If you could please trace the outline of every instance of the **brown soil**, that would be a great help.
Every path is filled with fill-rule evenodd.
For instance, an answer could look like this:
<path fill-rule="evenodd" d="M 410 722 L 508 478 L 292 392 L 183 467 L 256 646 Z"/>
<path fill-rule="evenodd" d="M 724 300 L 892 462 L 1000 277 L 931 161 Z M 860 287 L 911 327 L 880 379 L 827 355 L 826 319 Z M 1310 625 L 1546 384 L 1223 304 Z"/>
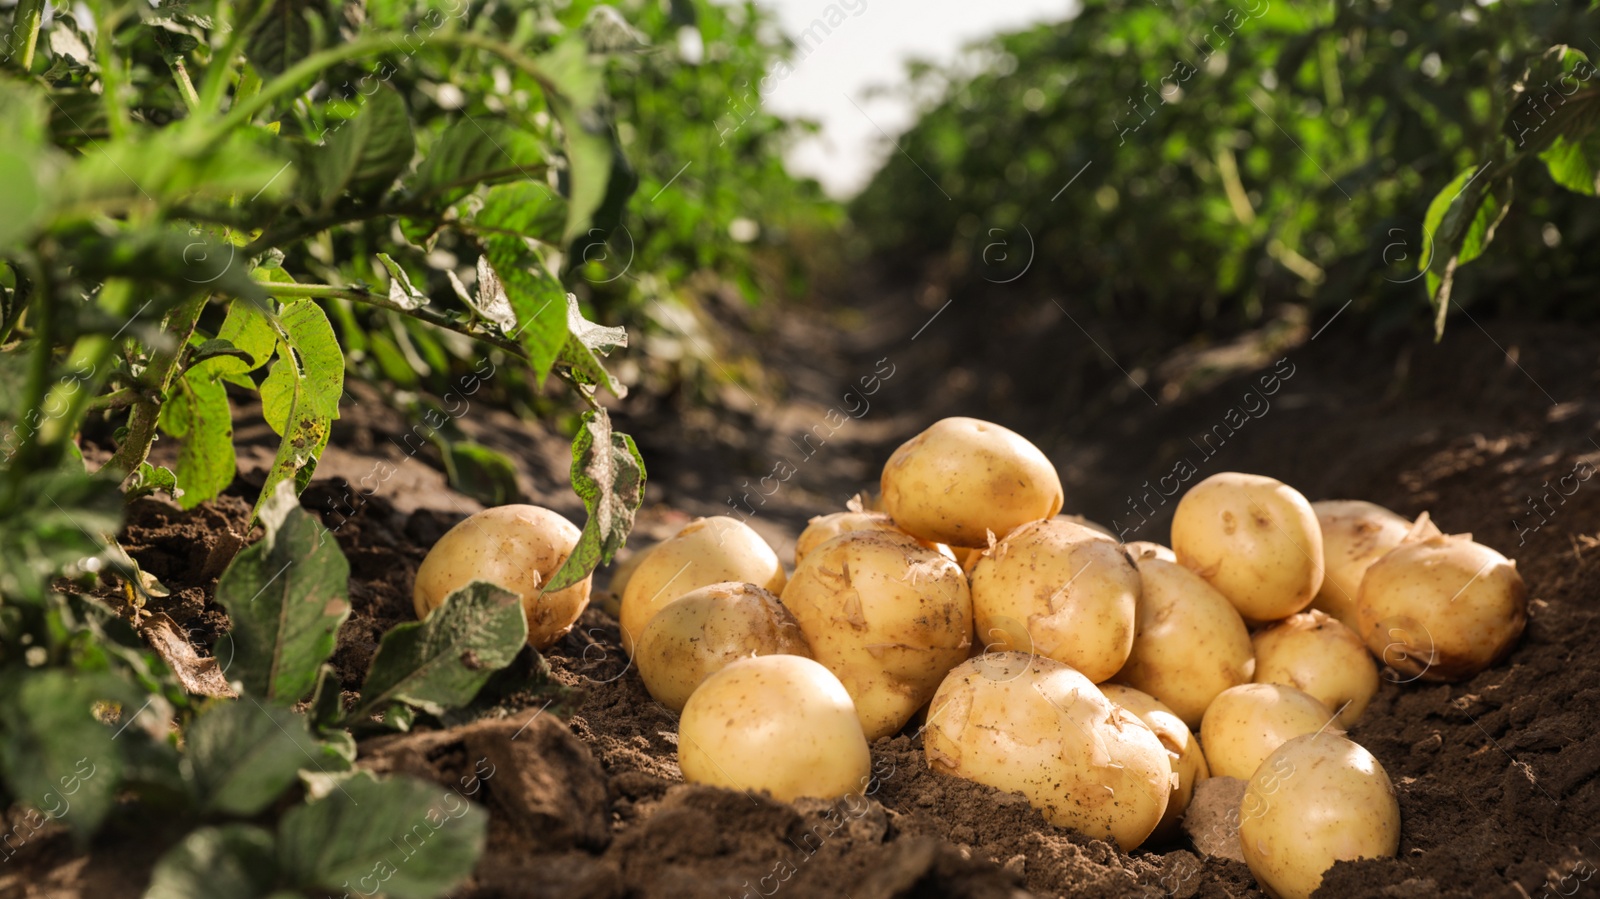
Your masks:
<path fill-rule="evenodd" d="M 1467 532 L 1516 558 L 1534 599 L 1526 634 L 1507 661 L 1461 684 L 1387 683 L 1350 735 L 1377 755 L 1398 788 L 1404 830 L 1397 858 L 1336 865 L 1319 896 L 1461 897 L 1571 894 L 1600 861 L 1600 655 L 1595 588 L 1600 578 L 1600 482 L 1582 482 L 1570 496 L 1539 499 L 1580 461 L 1597 462 L 1594 391 L 1600 339 L 1554 326 L 1458 321 L 1440 346 L 1402 334 L 1369 340 L 1347 319 L 1307 343 L 1305 327 L 1269 360 L 1250 352 L 1192 353 L 1137 390 L 1106 366 L 1082 331 L 1055 323 L 1019 332 L 1015 364 L 984 376 L 958 353 L 959 309 L 910 338 L 936 308 L 902 302 L 893 315 L 800 310 L 754 326 L 756 349 L 783 378 L 768 392 L 705 415 L 668 407 L 617 414 L 652 466 L 650 495 L 635 546 L 669 532 L 691 514 L 717 514 L 784 458 L 797 469 L 751 520 L 784 551 L 807 516 L 840 507 L 903 439 L 943 414 L 978 414 L 1032 435 L 1061 467 L 1071 510 L 1128 529 L 1127 538 L 1164 540 L 1171 507 L 1158 485 L 1182 458 L 1194 460 L 1200 477 L 1222 470 L 1261 471 L 1296 485 L 1312 498 L 1366 498 L 1411 516 L 1427 509 L 1446 531 Z M 462 896 L 684 897 L 803 896 L 1100 897 L 1259 897 L 1244 864 L 1198 857 L 1184 841 L 1126 852 L 1046 823 L 1020 798 L 930 772 L 910 728 L 873 746 L 876 780 L 870 799 L 856 804 L 790 803 L 681 783 L 675 759 L 675 716 L 653 702 L 618 647 L 616 621 L 596 604 L 547 660 L 459 725 L 363 742 L 363 765 L 455 782 L 489 765 L 481 799 L 491 812 L 490 848 Z M 383 629 L 411 618 L 410 580 L 428 545 L 476 505 L 440 489 L 368 498 L 336 532 L 351 562 L 354 615 L 341 633 L 335 663 L 347 689 L 357 688 Z M 152 500 L 135 504 L 126 537 L 132 554 L 174 592 L 157 603 L 205 650 L 226 620 L 207 602 L 223 555 L 239 544 L 249 486 L 189 514 Z M 0 896 L 136 896 L 156 850 L 115 829 L 82 856 L 62 837 L 40 840 L 0 876 Z M 528 498 L 580 514 L 559 480 L 564 446 L 550 435 L 499 417 L 503 444 L 518 448 Z M 335 442 L 358 467 L 406 425 L 365 394 L 361 413 L 344 421 Z M 1224 421 L 1279 355 L 1294 367 L 1268 402 L 1210 457 L 1193 442 Z M 816 430 L 831 408 L 860 409 L 845 393 L 886 358 L 894 368 L 868 398 L 871 407 L 806 456 L 793 438 Z M 333 510 L 345 494 L 343 482 L 320 480 L 305 497 L 309 509 Z M 1039 393 L 1033 383 L 1078 385 Z"/>

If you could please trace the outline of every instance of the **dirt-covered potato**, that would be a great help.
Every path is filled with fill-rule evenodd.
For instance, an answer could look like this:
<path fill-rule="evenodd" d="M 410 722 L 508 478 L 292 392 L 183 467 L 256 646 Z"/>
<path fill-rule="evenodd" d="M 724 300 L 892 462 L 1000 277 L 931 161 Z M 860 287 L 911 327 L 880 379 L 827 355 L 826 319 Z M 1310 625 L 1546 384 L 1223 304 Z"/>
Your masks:
<path fill-rule="evenodd" d="M 1008 534 L 980 559 L 971 572 L 971 593 L 977 632 L 990 650 L 1034 652 L 1067 664 L 1096 683 L 1111 677 L 1124 665 L 1134 638 L 1135 610 L 1140 591 L 1139 575 L 1115 542 L 1086 527 L 1059 518 L 1027 523 Z"/>
<path fill-rule="evenodd" d="M 674 711 L 681 711 L 694 689 L 710 675 L 741 657 L 782 654 L 810 657 L 811 652 L 796 622 L 774 594 L 752 584 L 728 582 L 700 588 L 670 602 L 654 615 L 638 641 L 634 658 L 645 686 L 656 700 Z"/>
<path fill-rule="evenodd" d="M 1313 609 L 1289 617 L 1252 635 L 1251 640 L 1256 662 L 1254 682 L 1285 684 L 1296 688 L 1318 699 L 1337 714 L 1337 723 L 1346 729 L 1357 720 L 1377 691 L 1379 684 L 1378 670 L 1361 638 L 1337 619 L 1321 611 Z"/>
<path fill-rule="evenodd" d="M 833 674 L 813 660 L 794 655 L 769 655 L 737 660 L 709 676 L 689 698 L 679 722 L 678 759 L 685 781 L 741 790 L 765 791 L 783 802 L 805 797 L 833 798 L 862 792 L 870 783 L 871 754 L 848 692 Z"/>
<path fill-rule="evenodd" d="M 1063 492 L 1057 472 L 1042 452 L 1025 438 L 1001 426 L 974 418 L 944 418 L 896 449 L 884 467 L 881 479 L 883 508 L 899 527 L 921 539 L 963 547 L 987 546 L 990 532 L 998 538 L 1025 523 L 1054 516 L 1062 508 Z"/>
<path fill-rule="evenodd" d="M 1218 695 L 1207 710 L 1201 723 L 1200 738 L 1212 776 L 1249 779 L 1264 759 L 1285 742 L 1295 737 L 1318 732 L 1342 735 L 1344 731 L 1333 722 L 1334 714 L 1320 700 L 1288 685 L 1251 683 L 1231 688 Z"/>
<path fill-rule="evenodd" d="M 868 740 L 894 734 L 929 700 L 948 671 L 968 657 L 973 631 L 971 601 L 966 578 L 954 561 L 907 535 L 872 530 L 846 532 L 809 552 L 782 593 L 782 602 L 798 623 L 815 657 L 839 678 L 851 695 Z"/>
<path fill-rule="evenodd" d="M 629 578 L 621 597 L 619 620 L 624 650 L 633 656 L 635 644 L 655 613 L 678 597 L 707 585 L 726 582 L 750 583 L 780 594 L 787 578 L 775 552 L 753 529 L 732 517 L 718 516 L 693 520 L 676 535 L 652 547 Z"/>
<path fill-rule="evenodd" d="M 812 550 L 836 536 L 855 530 L 874 530 L 905 534 L 886 514 L 879 512 L 855 511 L 845 511 L 812 517 L 807 526 L 796 539 L 794 554 L 797 567 Z M 929 541 L 919 541 L 928 547 L 955 557 L 948 547 Z"/>
<path fill-rule="evenodd" d="M 592 575 L 574 585 L 552 593 L 542 592 L 542 586 L 560 568 L 579 540 L 581 530 L 559 514 L 539 506 L 514 504 L 489 508 L 469 516 L 445 533 L 433 546 L 418 569 L 413 590 L 414 608 L 419 619 L 424 618 L 450 594 L 475 580 L 488 581 L 520 595 L 528 624 L 528 641 L 535 649 L 546 649 L 567 633 L 589 603 Z"/>
<path fill-rule="evenodd" d="M 1240 806 L 1240 845 L 1250 871 L 1269 895 L 1282 899 L 1308 899 L 1321 884 L 1324 873 L 1337 861 L 1393 857 L 1399 846 L 1401 820 L 1396 794 L 1384 768 L 1369 751 L 1340 735 L 1326 733 L 1298 737 L 1285 742 L 1265 760 L 1251 778 Z"/>
<path fill-rule="evenodd" d="M 1113 838 L 1126 851 L 1141 845 L 1162 819 L 1172 792 L 1173 773 L 1168 753 L 1155 733 L 1134 714 L 1113 704 L 1085 676 L 1054 660 L 1018 652 L 986 654 L 962 664 L 950 673 L 933 698 L 924 735 L 924 751 L 933 770 L 1024 795 L 1050 822 L 1101 838 Z"/>
<path fill-rule="evenodd" d="M 1355 500 L 1331 500 L 1312 503 L 1323 537 L 1325 572 L 1324 581 L 1311 606 L 1328 613 L 1352 629 L 1357 627 L 1355 605 L 1362 576 L 1372 563 L 1402 542 L 1413 529 L 1413 523 L 1378 504 Z M 1423 513 L 1417 523 L 1422 530 L 1420 536 L 1433 536 L 1439 533 Z"/>
<path fill-rule="evenodd" d="M 1272 478 L 1226 471 L 1204 479 L 1185 494 L 1174 511 L 1171 545 L 1180 563 L 1204 577 L 1250 621 L 1271 621 L 1299 612 L 1309 604 L 1321 587 L 1324 571 L 1322 533 L 1310 504 L 1298 491 Z"/>
<path fill-rule="evenodd" d="M 1208 705 L 1224 690 L 1250 682 L 1256 668 L 1249 633 L 1240 615 L 1230 602 L 1194 572 L 1147 552 L 1134 562 L 1141 580 L 1132 647 L 1127 662 L 1114 678 L 1154 697 L 1169 707 L 1192 729 L 1198 728 Z"/>
<path fill-rule="evenodd" d="M 1147 694 L 1127 686 L 1112 684 L 1100 684 L 1101 692 L 1114 704 L 1135 714 L 1154 732 L 1168 753 L 1175 779 L 1167 808 L 1151 837 L 1160 838 L 1175 834 L 1188 807 L 1196 785 L 1210 776 L 1209 768 L 1198 741 L 1192 732 L 1171 709 Z"/>
<path fill-rule="evenodd" d="M 1372 653 L 1407 679 L 1455 682 L 1483 670 L 1507 655 L 1526 626 L 1527 588 L 1513 561 L 1464 535 L 1441 535 L 1403 543 L 1373 563 L 1364 575 L 1357 600 L 1358 629 Z"/>
<path fill-rule="evenodd" d="M 1147 541 L 1134 541 L 1124 545 L 1125 552 L 1136 562 L 1147 558 L 1151 558 L 1177 564 L 1177 556 L 1170 548 L 1158 543 Z"/>

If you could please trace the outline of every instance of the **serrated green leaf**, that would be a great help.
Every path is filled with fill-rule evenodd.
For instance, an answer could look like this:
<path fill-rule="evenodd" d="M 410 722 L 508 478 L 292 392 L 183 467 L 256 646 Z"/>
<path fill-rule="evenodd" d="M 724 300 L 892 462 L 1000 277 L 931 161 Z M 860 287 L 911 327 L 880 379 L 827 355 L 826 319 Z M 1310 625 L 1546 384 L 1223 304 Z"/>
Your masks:
<path fill-rule="evenodd" d="M 301 890 L 322 889 L 339 892 L 348 884 L 399 899 L 430 899 L 447 894 L 470 874 L 484 847 L 488 816 L 483 810 L 437 785 L 403 777 L 380 781 L 365 773 L 348 779 L 324 797 L 290 809 L 279 822 L 278 842 L 280 867 L 291 882 Z"/>
<path fill-rule="evenodd" d="M 346 719 L 357 723 L 396 703 L 404 703 L 434 714 L 467 703 L 488 678 L 515 658 L 527 640 L 527 623 L 519 595 L 487 582 L 475 581 L 449 595 L 424 621 L 406 623 L 391 628 L 381 640 L 362 691 L 361 704 Z"/>
<path fill-rule="evenodd" d="M 331 534 L 301 507 L 289 482 L 280 482 L 279 487 L 257 507 L 265 534 L 259 542 L 243 550 L 226 569 L 217 585 L 216 600 L 230 615 L 231 629 L 218 643 L 216 656 L 233 660 L 227 674 L 242 684 L 242 692 L 282 705 L 296 703 L 312 690 L 321 664 L 333 653 L 336 631 L 351 611 L 347 596 L 349 565 Z"/>
<path fill-rule="evenodd" d="M 181 441 L 176 473 L 183 492 L 179 500 L 181 508 L 191 509 L 219 494 L 232 483 L 236 469 L 231 408 L 223 384 L 213 377 L 211 363 L 185 370 L 160 410 L 159 425 L 164 432 Z"/>
<path fill-rule="evenodd" d="M 571 476 L 574 489 L 583 500 L 588 516 L 577 546 L 545 586 L 546 591 L 561 590 L 578 583 L 600 565 L 607 563 L 624 544 L 633 526 L 635 515 L 643 500 L 647 476 L 642 459 L 632 438 L 626 434 L 613 432 L 608 414 L 601 409 L 584 413 L 583 423 L 574 441 Z"/>
<path fill-rule="evenodd" d="M 262 899 L 271 893 L 277 874 L 275 838 L 271 832 L 253 825 L 230 824 L 196 829 L 161 857 L 155 866 L 144 899 Z"/>
<path fill-rule="evenodd" d="M 262 706 L 251 698 L 213 703 L 186 730 L 188 752 L 201 805 L 203 810 L 249 817 L 267 808 L 296 781 L 299 770 L 308 767 L 319 772 L 347 768 L 347 762 L 336 752 L 325 747 L 310 735 L 304 716 L 281 707 Z"/>
<path fill-rule="evenodd" d="M 517 341 L 527 352 L 530 366 L 537 380 L 542 381 L 552 368 L 567 340 L 566 292 L 558 280 L 546 270 L 541 259 L 523 238 L 511 235 L 494 234 L 484 238 L 484 255 L 489 261 L 494 277 L 486 280 L 479 278 L 479 302 L 496 303 L 503 297 L 515 314 L 517 325 L 508 335 Z"/>
<path fill-rule="evenodd" d="M 325 143 L 310 152 L 316 192 L 314 200 L 329 210 L 347 192 L 360 198 L 370 199 L 382 194 L 409 165 L 415 149 L 415 141 L 405 102 L 394 88 L 386 86 L 373 94 L 354 117 L 335 126 Z"/>
<path fill-rule="evenodd" d="M 391 277 L 388 295 L 391 302 L 402 309 L 413 310 L 421 308 L 428 303 L 428 296 L 417 289 L 404 269 L 386 253 L 380 253 L 377 257 Z"/>
<path fill-rule="evenodd" d="M 458 201 L 478 185 L 510 180 L 531 180 L 545 169 L 547 151 L 535 136 L 507 121 L 467 116 L 449 125 L 405 184 L 415 202 L 442 210 Z"/>
<path fill-rule="evenodd" d="M 267 477 L 255 512 L 281 481 L 293 477 L 297 492 L 305 487 L 330 436 L 332 423 L 338 416 L 338 405 L 343 391 L 344 357 L 325 312 L 313 301 L 304 299 L 286 303 L 279 315 L 278 358 L 260 388 L 264 419 L 283 439 Z"/>
<path fill-rule="evenodd" d="M 312 31 L 306 16 L 307 0 L 273 0 L 271 11 L 251 35 L 244 50 L 251 63 L 266 76 L 277 76 L 310 54 L 312 47 Z"/>
<path fill-rule="evenodd" d="M 18 802 L 34 808 L 83 837 L 94 832 L 114 804 L 123 764 L 115 728 L 95 718 L 94 709 L 99 702 L 119 706 L 125 724 L 142 711 L 143 696 L 120 678 L 107 674 L 80 674 L 67 669 L 53 668 L 40 670 L 16 669 L 0 680 L 0 721 L 7 738 L 0 742 L 0 763 L 8 793 Z"/>

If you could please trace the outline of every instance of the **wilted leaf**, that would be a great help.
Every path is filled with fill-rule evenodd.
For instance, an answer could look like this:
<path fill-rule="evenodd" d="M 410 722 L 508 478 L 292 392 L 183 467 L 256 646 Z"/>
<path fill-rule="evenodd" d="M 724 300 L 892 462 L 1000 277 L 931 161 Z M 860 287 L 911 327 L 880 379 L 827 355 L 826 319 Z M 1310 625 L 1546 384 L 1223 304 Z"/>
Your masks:
<path fill-rule="evenodd" d="M 381 252 L 377 258 L 390 275 L 389 300 L 400 308 L 407 310 L 416 310 L 428 304 L 428 297 L 415 287 L 405 270 L 387 254 Z"/>
<path fill-rule="evenodd" d="M 190 694 L 218 698 L 232 698 L 238 695 L 228 683 L 215 657 L 200 657 L 186 635 L 168 615 L 158 612 L 146 619 L 139 632 L 171 671 L 185 691 Z"/>
<path fill-rule="evenodd" d="M 494 304 L 503 296 L 515 315 L 517 325 L 508 335 L 517 340 L 528 354 L 529 364 L 536 378 L 542 381 L 550 371 L 566 342 L 567 336 L 566 292 L 558 280 L 545 269 L 542 261 L 522 237 L 494 234 L 484 238 L 484 252 L 496 277 L 491 281 L 479 281 L 479 301 Z M 499 289 L 486 297 L 485 290 Z"/>
<path fill-rule="evenodd" d="M 262 539 L 237 555 L 217 584 L 216 601 L 230 614 L 231 630 L 217 643 L 216 656 L 231 660 L 227 676 L 243 685 L 243 692 L 285 705 L 299 701 L 311 691 L 321 664 L 333 653 L 336 632 L 351 610 L 346 595 L 349 573 L 348 564 L 334 539 L 312 515 L 301 508 L 289 483 L 283 482 L 259 507 L 259 518 L 266 532 Z"/>
<path fill-rule="evenodd" d="M 561 590 L 579 582 L 598 566 L 607 563 L 624 544 L 633 526 L 635 515 L 643 500 L 646 477 L 643 461 L 630 435 L 612 432 L 608 414 L 602 409 L 585 413 L 582 426 L 573 443 L 572 484 L 583 501 L 588 514 L 579 542 L 566 561 L 545 586 L 546 591 Z"/>

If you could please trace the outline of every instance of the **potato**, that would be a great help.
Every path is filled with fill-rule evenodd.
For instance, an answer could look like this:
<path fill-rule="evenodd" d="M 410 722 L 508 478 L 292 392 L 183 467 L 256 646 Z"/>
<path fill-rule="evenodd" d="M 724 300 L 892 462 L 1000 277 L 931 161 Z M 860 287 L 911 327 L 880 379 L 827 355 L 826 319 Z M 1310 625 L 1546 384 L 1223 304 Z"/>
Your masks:
<path fill-rule="evenodd" d="M 1107 527 L 1091 520 L 1081 515 L 1064 513 L 1054 517 L 1089 529 L 1110 539 L 1114 542 L 1120 542 L 1116 534 Z"/>
<path fill-rule="evenodd" d="M 528 624 L 528 643 L 537 649 L 547 649 L 568 632 L 589 603 L 592 575 L 556 593 L 542 593 L 542 586 L 561 566 L 579 541 L 581 530 L 556 512 L 534 505 L 512 504 L 485 509 L 468 517 L 446 532 L 430 550 L 417 571 L 413 590 L 414 608 L 419 619 L 425 618 L 451 593 L 475 580 L 488 581 L 520 595 Z"/>
<path fill-rule="evenodd" d="M 834 798 L 863 792 L 870 782 L 871 754 L 848 693 L 834 675 L 812 659 L 790 655 L 769 655 L 737 660 L 709 676 L 689 697 L 679 722 L 678 759 L 685 781 L 734 789 L 764 791 L 785 802 L 804 797 Z"/>
<path fill-rule="evenodd" d="M 1146 558 L 1153 558 L 1172 563 L 1177 563 L 1177 556 L 1170 548 L 1157 543 L 1146 541 L 1134 541 L 1124 545 L 1125 552 L 1136 562 Z"/>
<path fill-rule="evenodd" d="M 1256 665 L 1248 630 L 1235 608 L 1202 578 L 1180 565 L 1146 553 L 1135 561 L 1141 582 L 1132 647 L 1127 662 L 1114 678 L 1154 697 L 1171 708 L 1190 729 L 1198 728 L 1207 707 L 1222 691 L 1251 681 Z"/>
<path fill-rule="evenodd" d="M 984 554 L 971 572 L 971 595 L 977 631 L 986 646 L 995 651 L 1012 650 L 1037 653 L 1069 665 L 1094 682 L 1106 680 L 1122 667 L 1133 644 L 1136 606 L 1140 590 L 1140 576 L 1115 543 L 1087 527 L 1058 518 L 1029 523 L 1014 530 Z"/>
<path fill-rule="evenodd" d="M 986 547 L 991 533 L 998 538 L 1025 523 L 1054 516 L 1063 506 L 1063 490 L 1053 465 L 1038 448 L 1016 433 L 995 424 L 971 418 L 945 418 L 897 448 L 884 467 L 881 479 L 883 508 L 900 528 L 921 539 L 962 547 Z"/>
<path fill-rule="evenodd" d="M 1458 681 L 1487 668 L 1507 655 L 1526 626 L 1527 588 L 1513 561 L 1466 536 L 1439 536 L 1404 543 L 1374 562 L 1364 575 L 1357 598 L 1358 629 L 1372 653 L 1407 679 Z"/>
<path fill-rule="evenodd" d="M 635 643 L 655 613 L 673 600 L 701 587 L 724 582 L 751 583 L 778 594 L 783 588 L 787 578 L 775 552 L 752 528 L 729 516 L 697 518 L 676 535 L 651 548 L 630 577 L 622 594 L 619 619 L 624 650 L 632 657 Z"/>
<path fill-rule="evenodd" d="M 1257 632 L 1251 638 L 1256 662 L 1255 683 L 1274 683 L 1292 686 L 1318 699 L 1337 714 L 1337 723 L 1346 729 L 1357 720 L 1377 691 L 1379 684 L 1378 670 L 1361 638 L 1338 620 L 1324 612 L 1314 609 L 1292 616 Z"/>
<path fill-rule="evenodd" d="M 1295 688 L 1279 684 L 1244 684 L 1221 692 L 1206 711 L 1200 727 L 1200 738 L 1212 776 L 1249 779 L 1263 760 L 1289 739 L 1311 733 L 1343 734 L 1343 730 L 1333 723 L 1334 714 L 1319 700 Z"/>
<path fill-rule="evenodd" d="M 782 602 L 798 623 L 815 657 L 839 678 L 852 698 L 869 741 L 894 734 L 929 700 L 948 671 L 968 657 L 972 639 L 972 606 L 966 579 L 955 562 L 906 535 L 872 530 L 845 532 L 808 553 L 782 594 Z"/>
<path fill-rule="evenodd" d="M 1325 572 L 1324 581 L 1311 606 L 1326 612 L 1352 629 L 1357 627 L 1355 604 L 1362 576 L 1372 563 L 1402 542 L 1413 529 L 1413 523 L 1379 505 L 1357 500 L 1332 500 L 1312 503 L 1323 537 Z M 1416 520 L 1422 536 L 1438 535 L 1439 531 L 1425 513 Z"/>
<path fill-rule="evenodd" d="M 1204 479 L 1185 494 L 1174 511 L 1171 545 L 1180 563 L 1197 572 L 1230 600 L 1246 620 L 1274 621 L 1303 610 L 1316 596 L 1324 577 L 1323 546 L 1320 528 L 1309 502 L 1297 491 L 1272 478 L 1226 471 Z"/>
<path fill-rule="evenodd" d="M 797 539 L 794 552 L 796 567 L 800 564 L 804 557 L 818 546 L 842 533 L 858 530 L 877 530 L 905 534 L 886 514 L 880 512 L 846 511 L 811 518 Z M 919 541 L 928 547 L 954 558 L 954 554 L 948 547 L 929 541 Z"/>
<path fill-rule="evenodd" d="M 1198 741 L 1191 731 L 1171 709 L 1147 694 L 1127 686 L 1112 684 L 1100 684 L 1101 691 L 1112 703 L 1137 715 L 1156 735 L 1167 751 L 1175 777 L 1167 808 L 1151 837 L 1162 838 L 1175 835 L 1192 797 L 1196 784 L 1210 776 L 1208 765 Z"/>
<path fill-rule="evenodd" d="M 635 659 L 641 678 L 652 697 L 675 712 L 681 711 L 694 689 L 710 675 L 738 659 L 752 656 L 782 654 L 811 657 L 810 649 L 792 616 L 771 592 L 751 584 L 727 582 L 700 588 L 671 601 L 653 616 L 637 643 Z"/>
<path fill-rule="evenodd" d="M 972 659 L 951 672 L 934 696 L 924 732 L 924 751 L 933 770 L 1021 794 L 1051 822 L 1102 839 L 1111 838 L 1129 852 L 1144 841 L 1162 819 L 1172 792 L 1173 773 L 1167 752 L 1155 733 L 1131 712 L 1113 705 L 1085 676 L 1056 661 L 1019 652 L 1003 652 Z"/>
<path fill-rule="evenodd" d="M 1320 886 L 1324 874 L 1336 861 L 1391 857 L 1399 850 L 1400 814 L 1395 791 L 1382 765 L 1363 747 L 1338 735 L 1325 733 L 1292 738 L 1274 751 L 1252 776 L 1240 807 L 1240 844 L 1248 867 L 1266 892 L 1277 899 L 1307 899 Z"/>

